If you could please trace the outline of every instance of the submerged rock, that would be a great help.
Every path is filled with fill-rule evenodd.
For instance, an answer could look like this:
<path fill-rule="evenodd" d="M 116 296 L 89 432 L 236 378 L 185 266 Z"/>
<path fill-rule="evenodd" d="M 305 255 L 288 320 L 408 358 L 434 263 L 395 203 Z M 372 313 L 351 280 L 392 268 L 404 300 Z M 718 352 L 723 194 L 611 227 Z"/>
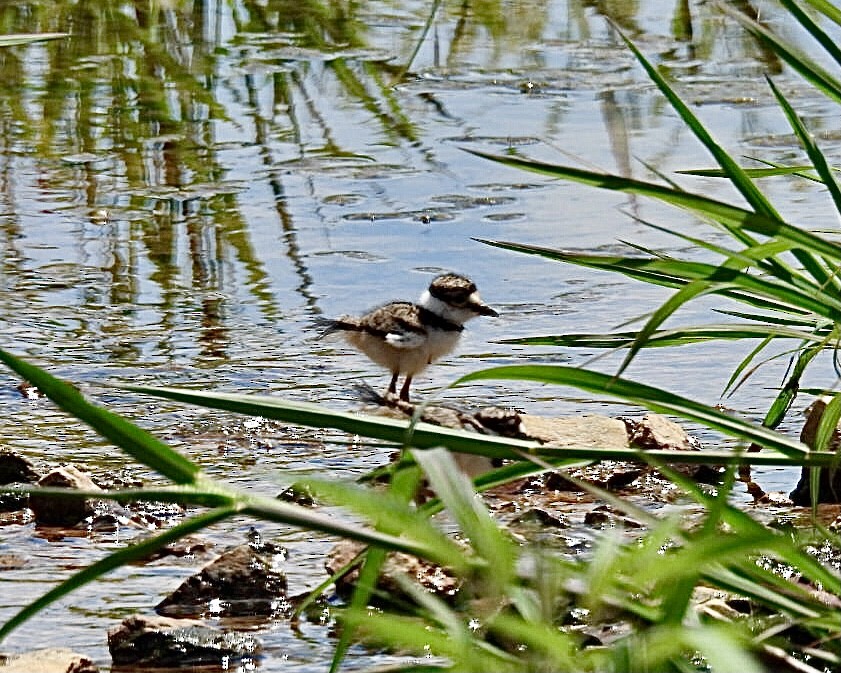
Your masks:
<path fill-rule="evenodd" d="M 108 632 L 108 645 L 114 664 L 121 666 L 129 665 L 155 668 L 174 667 L 212 666 L 228 668 L 230 661 L 252 658 L 260 652 L 262 646 L 258 639 L 249 634 L 221 631 L 204 626 L 200 621 L 188 619 L 175 619 L 164 617 L 149 617 L 137 615 L 125 619 L 121 624 Z"/>
<path fill-rule="evenodd" d="M 94 664 L 92 660 L 83 655 L 64 648 L 49 648 L 21 654 L 9 655 L 0 655 L 0 673 L 98 673 L 99 669 Z"/>
<path fill-rule="evenodd" d="M 23 486 L 37 482 L 40 476 L 30 461 L 24 457 L 4 448 L 0 453 L 0 485 L 17 486 Z M 29 506 L 29 497 L 27 493 L 0 492 L 0 512 L 12 512 L 22 510 Z"/>
<path fill-rule="evenodd" d="M 383 595 L 395 599 L 408 598 L 398 577 L 402 576 L 441 598 L 450 600 L 457 596 L 463 582 L 446 568 L 414 556 L 398 552 L 393 552 L 388 554 L 377 582 L 377 587 Z M 360 542 L 344 540 L 336 544 L 327 555 L 325 562 L 325 570 L 331 575 L 337 572 L 355 559 L 367 546 Z M 337 593 L 342 596 L 348 596 L 355 586 L 359 576 L 358 569 L 344 575 L 336 584 Z"/>
<path fill-rule="evenodd" d="M 224 553 L 197 573 L 186 580 L 172 593 L 157 605 L 155 609 L 158 614 L 170 616 L 196 616 L 211 612 L 216 616 L 236 616 L 271 615 L 291 608 L 286 595 L 287 584 L 285 574 L 276 567 L 285 559 L 286 553 L 283 548 L 268 544 L 242 544 Z"/>
<path fill-rule="evenodd" d="M 677 423 L 660 414 L 648 414 L 640 420 L 622 419 L 627 426 L 629 441 L 632 446 L 647 450 L 691 451 L 695 452 L 703 450 L 700 443 L 695 437 L 690 435 Z M 723 469 L 722 465 L 686 463 L 672 463 L 668 466 L 673 470 L 690 478 L 699 483 L 719 483 Z"/>
<path fill-rule="evenodd" d="M 5 485 L 15 483 L 35 483 L 40 478 L 40 474 L 37 472 L 31 462 L 26 458 L 6 449 L 0 450 L 0 485 Z"/>
<path fill-rule="evenodd" d="M 89 516 L 97 514 L 97 501 L 84 497 L 62 497 L 31 494 L 29 501 L 37 522 L 43 524 L 61 526 L 74 526 Z M 63 488 L 90 491 L 102 491 L 89 476 L 71 464 L 52 470 L 37 482 L 38 486 Z"/>
<path fill-rule="evenodd" d="M 623 419 L 628 431 L 629 442 L 633 445 L 644 450 L 660 450 L 697 451 L 701 449 L 700 444 L 697 439 L 691 436 L 678 424 L 659 414 L 648 414 L 640 420 Z"/>
<path fill-rule="evenodd" d="M 533 507 L 514 517 L 512 524 L 534 524 L 546 528 L 564 529 L 570 526 L 569 521 L 550 513 L 544 509 Z"/>

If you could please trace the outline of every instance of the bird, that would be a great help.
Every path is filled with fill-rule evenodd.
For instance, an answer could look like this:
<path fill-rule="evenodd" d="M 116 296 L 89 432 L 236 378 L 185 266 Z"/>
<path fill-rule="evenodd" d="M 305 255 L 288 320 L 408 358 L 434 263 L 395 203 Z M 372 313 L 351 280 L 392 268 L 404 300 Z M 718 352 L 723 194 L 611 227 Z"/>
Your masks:
<path fill-rule="evenodd" d="M 347 315 L 326 322 L 322 336 L 332 333 L 340 333 L 350 345 L 363 353 L 375 363 L 389 370 L 392 376 L 387 392 L 396 396 L 399 375 L 406 376 L 398 397 L 408 403 L 411 383 L 414 377 L 429 365 L 452 351 L 457 344 L 467 321 L 478 316 L 498 317 L 499 313 L 482 301 L 476 286 L 468 277 L 454 273 L 445 273 L 434 278 L 417 302 L 393 301 L 372 310 L 359 317 Z"/>

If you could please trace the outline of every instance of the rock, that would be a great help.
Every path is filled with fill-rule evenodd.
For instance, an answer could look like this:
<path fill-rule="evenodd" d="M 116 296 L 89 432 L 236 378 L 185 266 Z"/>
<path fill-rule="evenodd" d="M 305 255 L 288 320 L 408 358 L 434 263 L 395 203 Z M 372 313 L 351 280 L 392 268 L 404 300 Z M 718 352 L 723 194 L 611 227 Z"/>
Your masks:
<path fill-rule="evenodd" d="M 120 470 L 108 470 L 98 474 L 91 475 L 91 478 L 98 487 L 105 490 L 140 488 L 144 485 L 143 480 L 127 469 Z"/>
<path fill-rule="evenodd" d="M 820 468 L 818 491 L 815 500 L 819 503 L 841 503 L 841 469 Z M 832 398 L 820 397 L 807 410 L 807 419 L 801 432 L 800 441 L 815 449 L 817 429 L 828 402 Z M 808 506 L 812 505 L 811 476 L 812 468 L 802 467 L 800 478 L 795 488 L 790 494 L 790 498 L 795 505 Z M 837 452 L 841 439 L 841 428 L 837 427 L 833 433 L 826 450 Z"/>
<path fill-rule="evenodd" d="M 377 583 L 378 588 L 386 595 L 396 598 L 407 598 L 400 584 L 396 578 L 400 575 L 405 576 L 428 591 L 446 600 L 451 600 L 457 595 L 462 581 L 445 568 L 413 556 L 397 552 L 388 554 Z M 343 540 L 336 544 L 327 555 L 324 568 L 332 575 L 356 558 L 366 547 L 363 543 L 349 540 Z M 336 585 L 337 592 L 343 596 L 349 595 L 358 579 L 358 570 L 354 570 L 341 578 Z"/>
<path fill-rule="evenodd" d="M 585 514 L 584 523 L 587 525 L 600 528 L 612 527 L 617 526 L 634 529 L 641 528 L 642 524 L 634 519 L 624 516 L 613 507 L 606 505 L 601 505 L 594 508 Z"/>
<path fill-rule="evenodd" d="M 29 507 L 29 493 L 24 493 L 4 492 L 0 494 L 0 512 L 14 512 L 22 510 Z M 9 486 L 24 486 L 24 484 L 9 484 Z"/>
<path fill-rule="evenodd" d="M 620 420 L 597 415 L 590 415 L 566 418 L 548 418 L 525 414 L 520 416 L 520 429 L 525 437 L 553 446 L 616 448 L 629 448 L 629 443 L 625 423 Z"/>
<path fill-rule="evenodd" d="M 290 607 L 286 597 L 287 584 L 285 575 L 276 569 L 279 562 L 285 560 L 285 550 L 278 546 L 264 544 L 260 545 L 242 544 L 224 553 L 197 573 L 189 578 L 178 588 L 155 607 L 157 614 L 172 616 L 196 616 L 212 611 L 215 616 L 234 616 L 271 615 Z"/>
<path fill-rule="evenodd" d="M 155 668 L 209 666 L 228 667 L 231 660 L 238 661 L 255 657 L 261 650 L 261 642 L 250 634 L 221 631 L 204 626 L 200 621 L 188 619 L 177 619 L 136 615 L 126 618 L 120 625 L 108 631 L 108 645 L 114 664 L 122 666 L 128 665 Z"/>
<path fill-rule="evenodd" d="M 23 486 L 37 482 L 40 476 L 28 459 L 8 450 L 0 450 L 0 485 Z M 29 495 L 25 493 L 0 492 L 0 512 L 10 512 L 23 510 L 29 506 Z"/>
<path fill-rule="evenodd" d="M 5 485 L 15 483 L 34 483 L 38 481 L 40 476 L 28 459 L 8 450 L 0 450 L 0 485 Z"/>
<path fill-rule="evenodd" d="M 453 453 L 452 456 L 454 461 L 461 471 L 472 480 L 478 476 L 494 469 L 495 465 L 493 460 L 481 455 L 461 453 Z"/>
<path fill-rule="evenodd" d="M 174 557 L 178 558 L 189 557 L 193 557 L 202 554 L 206 554 L 213 545 L 211 541 L 194 536 L 186 536 L 161 547 L 150 554 L 145 560 L 152 561 L 167 557 Z"/>
<path fill-rule="evenodd" d="M 128 508 L 131 520 L 136 524 L 147 529 L 159 529 L 173 525 L 174 520 L 182 518 L 185 513 L 185 508 L 176 503 L 170 503 L 158 501 L 150 501 L 140 500 L 129 503 Z"/>
<path fill-rule="evenodd" d="M 16 655 L 0 655 L 0 673 L 98 673 L 99 670 L 90 659 L 80 654 L 64 648 L 49 648 Z"/>
<path fill-rule="evenodd" d="M 77 524 L 87 517 L 96 513 L 97 501 L 81 497 L 61 497 L 30 494 L 30 506 L 34 513 L 36 522 L 47 525 L 72 526 Z M 73 465 L 66 465 L 53 470 L 39 480 L 36 485 L 91 491 L 102 491 L 88 476 Z"/>
<path fill-rule="evenodd" d="M 286 502 L 290 502 L 303 507 L 313 507 L 315 504 L 315 498 L 309 486 L 295 483 L 289 486 L 277 496 L 277 499 Z"/>
<path fill-rule="evenodd" d="M 26 558 L 15 554 L 0 554 L 0 571 L 2 571 L 18 569 L 25 566 L 27 562 Z"/>
<path fill-rule="evenodd" d="M 678 424 L 664 416 L 657 414 L 647 414 L 642 420 L 623 419 L 628 431 L 629 442 L 634 446 L 643 450 L 698 451 L 702 450 L 700 442 L 689 434 Z M 723 467 L 719 465 L 709 465 L 689 463 L 684 464 L 673 463 L 668 466 L 673 470 L 690 478 L 696 482 L 703 483 L 719 483 Z"/>
<path fill-rule="evenodd" d="M 513 524 L 536 524 L 544 527 L 560 529 L 569 528 L 570 524 L 563 518 L 554 515 L 543 509 L 537 508 L 531 508 L 511 520 Z"/>
<path fill-rule="evenodd" d="M 634 482 L 638 477 L 646 472 L 646 468 L 635 463 L 624 461 L 610 461 L 606 460 L 591 466 L 569 470 L 568 473 L 558 472 L 549 472 L 542 476 L 544 488 L 551 491 L 584 491 L 586 486 L 575 482 L 572 478 L 595 486 L 602 489 L 615 491 L 624 488 Z"/>
<path fill-rule="evenodd" d="M 627 428 L 629 441 L 633 446 L 646 450 L 662 450 L 697 451 L 701 449 L 700 443 L 694 438 L 687 434 L 685 430 L 678 424 L 659 414 L 648 414 L 639 421 L 631 419 L 622 419 Z"/>
<path fill-rule="evenodd" d="M 496 407 L 487 407 L 481 409 L 474 414 L 474 419 L 484 428 L 502 436 L 513 438 L 525 438 L 526 436 L 523 430 L 521 415 L 515 409 Z"/>

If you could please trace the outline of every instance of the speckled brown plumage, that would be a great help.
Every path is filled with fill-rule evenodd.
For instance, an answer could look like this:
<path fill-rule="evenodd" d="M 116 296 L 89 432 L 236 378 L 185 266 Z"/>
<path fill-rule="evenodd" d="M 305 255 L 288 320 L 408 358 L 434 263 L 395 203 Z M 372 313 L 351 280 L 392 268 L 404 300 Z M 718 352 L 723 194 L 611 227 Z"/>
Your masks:
<path fill-rule="evenodd" d="M 395 395 L 398 376 L 402 373 L 406 378 L 400 393 L 401 399 L 408 400 L 409 388 L 413 377 L 427 366 L 453 350 L 463 330 L 463 323 L 478 315 L 497 316 L 496 312 L 481 301 L 474 283 L 465 277 L 454 274 L 445 274 L 434 279 L 417 304 L 409 302 L 390 302 L 359 317 L 345 316 L 329 322 L 326 333 L 340 332 L 350 344 L 393 374 L 388 392 Z"/>

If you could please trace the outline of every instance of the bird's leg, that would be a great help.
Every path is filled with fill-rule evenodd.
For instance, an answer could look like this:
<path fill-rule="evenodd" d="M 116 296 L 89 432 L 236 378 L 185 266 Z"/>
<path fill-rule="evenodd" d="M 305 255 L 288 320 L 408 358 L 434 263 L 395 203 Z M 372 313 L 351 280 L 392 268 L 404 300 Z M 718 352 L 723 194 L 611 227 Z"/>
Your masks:
<path fill-rule="evenodd" d="M 396 395 L 396 385 L 398 377 L 399 372 L 394 372 L 387 392 L 393 394 L 391 395 Z"/>
<path fill-rule="evenodd" d="M 400 399 L 409 402 L 409 389 L 412 379 L 412 375 L 407 375 L 406 377 L 400 393 Z"/>

